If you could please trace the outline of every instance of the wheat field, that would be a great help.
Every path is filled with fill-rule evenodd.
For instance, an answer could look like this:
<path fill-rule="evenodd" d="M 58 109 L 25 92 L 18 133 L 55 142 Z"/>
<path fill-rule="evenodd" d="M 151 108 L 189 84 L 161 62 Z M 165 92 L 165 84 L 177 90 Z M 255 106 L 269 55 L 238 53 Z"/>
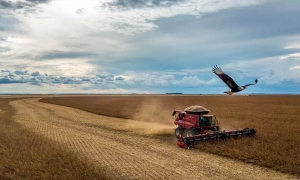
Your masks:
<path fill-rule="evenodd" d="M 41 136 L 21 126 L 12 119 L 13 114 L 15 114 L 15 110 L 8 103 L 21 98 L 0 98 L 0 179 L 11 180 L 15 180 L 50 179 L 75 179 L 110 179 L 109 175 L 102 170 L 103 169 L 96 168 L 92 165 L 86 162 L 85 159 L 80 159 L 77 155 L 62 147 L 57 143 Z"/>
<path fill-rule="evenodd" d="M 248 127 L 254 128 L 257 132 L 254 138 L 241 138 L 237 140 L 231 140 L 224 142 L 201 143 L 195 148 L 199 151 L 203 151 L 240 160 L 245 162 L 267 167 L 283 172 L 300 175 L 300 135 L 300 96 L 294 95 L 264 95 L 242 96 L 182 96 L 178 95 L 174 96 L 167 95 L 157 96 L 133 96 L 98 96 L 58 97 L 44 98 L 39 101 L 43 102 L 73 107 L 94 113 L 109 116 L 133 119 L 139 121 L 152 122 L 159 123 L 163 125 L 174 125 L 174 130 L 176 126 L 173 123 L 174 119 L 171 115 L 173 109 L 183 109 L 188 106 L 195 105 L 201 105 L 209 109 L 211 114 L 216 115 L 221 124 L 221 128 L 227 130 Z M 173 131 L 161 132 L 161 133 L 175 139 Z"/>

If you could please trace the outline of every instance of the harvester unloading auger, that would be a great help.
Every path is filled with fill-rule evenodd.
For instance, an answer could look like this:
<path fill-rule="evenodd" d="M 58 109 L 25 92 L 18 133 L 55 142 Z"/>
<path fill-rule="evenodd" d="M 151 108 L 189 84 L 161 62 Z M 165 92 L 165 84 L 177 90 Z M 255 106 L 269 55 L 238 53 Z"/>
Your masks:
<path fill-rule="evenodd" d="M 240 129 L 236 130 L 222 131 L 220 129 L 219 123 L 215 115 L 209 115 L 209 110 L 201 106 L 191 106 L 183 110 L 174 110 L 172 114 L 175 118 L 174 124 L 179 126 L 175 130 L 175 135 L 177 138 L 177 145 L 184 148 L 188 149 L 193 146 L 200 142 L 210 140 L 222 139 L 226 139 L 230 137 L 236 137 L 253 135 L 257 132 L 253 129 L 249 128 Z"/>

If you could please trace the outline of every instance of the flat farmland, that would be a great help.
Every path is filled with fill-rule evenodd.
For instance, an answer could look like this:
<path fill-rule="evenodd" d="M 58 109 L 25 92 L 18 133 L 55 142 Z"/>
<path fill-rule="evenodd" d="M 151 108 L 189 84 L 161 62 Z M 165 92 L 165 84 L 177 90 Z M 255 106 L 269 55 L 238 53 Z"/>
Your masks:
<path fill-rule="evenodd" d="M 0 179 L 7 180 L 23 180 L 42 179 L 46 180 L 61 179 L 98 179 L 109 179 L 109 177 L 103 170 L 95 168 L 85 161 L 79 158 L 77 154 L 71 152 L 67 149 L 61 147 L 61 145 L 49 139 L 43 137 L 36 133 L 25 128 L 11 118 L 16 113 L 16 109 L 12 108 L 9 104 L 12 101 L 29 98 L 24 96 L 22 97 L 0 97 Z"/>
<path fill-rule="evenodd" d="M 234 129 L 247 127 L 256 128 L 257 134 L 252 138 L 241 138 L 237 140 L 231 140 L 224 142 L 200 143 L 193 151 L 206 152 L 227 157 L 249 163 L 266 167 L 290 174 L 300 175 L 300 119 L 300 96 L 294 95 L 264 95 L 242 96 L 181 96 L 177 95 L 173 96 L 129 96 L 97 96 L 59 97 L 43 98 L 39 101 L 43 102 L 76 108 L 96 114 L 127 119 L 131 119 L 140 122 L 140 126 L 146 126 L 148 122 L 155 123 L 155 126 L 149 126 L 150 132 L 154 132 L 152 136 L 160 137 L 166 141 L 169 141 L 175 145 L 173 132 L 176 126 L 173 123 L 174 119 L 171 115 L 173 109 L 182 109 L 192 105 L 201 105 L 209 109 L 211 114 L 216 115 L 221 124 L 221 129 Z"/>

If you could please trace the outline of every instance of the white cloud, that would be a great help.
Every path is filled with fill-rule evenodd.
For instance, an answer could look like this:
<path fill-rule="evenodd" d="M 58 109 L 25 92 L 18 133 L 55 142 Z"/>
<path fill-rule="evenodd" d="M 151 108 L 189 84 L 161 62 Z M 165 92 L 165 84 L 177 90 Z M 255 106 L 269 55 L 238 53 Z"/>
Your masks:
<path fill-rule="evenodd" d="M 71 85 L 65 84 L 67 85 L 60 85 L 54 86 L 56 87 L 46 85 L 44 86 L 37 86 L 25 84 L 9 84 L 11 85 L 4 84 L 0 84 L 0 93 L 29 93 L 33 94 L 35 93 L 40 94 L 41 92 L 44 94 L 51 93 L 49 94 L 56 93 L 93 93 L 114 94 L 118 94 L 139 93 L 144 93 L 148 94 L 154 92 L 146 91 L 141 91 L 137 89 L 134 88 L 130 89 L 114 88 L 110 89 L 87 89 L 75 87 Z M 84 86 L 83 84 L 82 87 Z"/>
<path fill-rule="evenodd" d="M 174 86 L 187 87 L 195 87 L 201 85 L 212 85 L 216 83 L 217 83 L 217 81 L 213 79 L 209 80 L 204 80 L 200 79 L 197 75 L 182 75 L 181 71 L 180 70 L 177 74 L 175 73 L 171 74 L 168 72 L 153 72 L 145 73 L 131 72 L 127 72 L 123 75 L 124 79 L 124 83 L 126 83 L 133 86 L 136 85 L 148 86 L 157 87 L 170 87 Z"/>
<path fill-rule="evenodd" d="M 286 46 L 285 45 L 284 49 L 300 49 L 300 44 L 292 44 L 294 45 Z"/>
<path fill-rule="evenodd" d="M 226 72 L 225 69 L 232 68 L 238 69 L 242 71 L 245 70 L 248 70 L 243 72 L 245 77 L 259 78 L 259 83 L 272 85 L 270 84 L 279 84 L 285 81 L 291 81 L 296 82 L 294 83 L 300 82 L 298 77 L 300 76 L 300 72 L 290 71 L 291 64 L 292 65 L 296 65 L 300 63 L 298 62 L 282 61 L 281 56 L 276 57 L 264 58 L 261 59 L 245 61 L 241 61 L 237 63 L 227 64 L 222 65 L 222 69 Z"/>
<path fill-rule="evenodd" d="M 85 59 L 66 59 L 35 61 L 18 59 L 20 60 L 15 60 L 11 61 L 7 60 L 0 60 L 0 65 L 3 69 L 7 69 L 12 71 L 17 70 L 23 70 L 44 72 L 45 73 L 60 76 L 81 76 L 88 75 L 93 73 L 97 73 L 96 69 L 94 65 L 90 64 L 89 60 Z"/>
<path fill-rule="evenodd" d="M 49 47 L 58 46 L 53 40 L 63 40 L 67 37 L 77 37 L 82 38 L 90 34 L 98 34 L 102 32 L 115 32 L 128 35 L 139 33 L 155 29 L 158 26 L 152 21 L 163 18 L 173 17 L 179 15 L 200 15 L 203 13 L 210 13 L 229 8 L 260 4 L 261 0 L 246 0 L 242 1 L 226 0 L 209 0 L 197 1 L 199 0 L 184 1 L 169 7 L 165 7 L 129 9 L 123 10 L 118 7 L 114 10 L 105 6 L 113 1 L 106 0 L 98 1 L 91 0 L 87 1 L 57 0 L 46 4 L 41 4 L 37 6 L 41 9 L 39 13 L 27 14 L 26 16 L 15 12 L 10 12 L 22 22 L 23 28 L 27 30 L 28 35 L 45 48 Z M 78 9 L 84 9 L 84 13 L 78 14 Z"/>
<path fill-rule="evenodd" d="M 30 41 L 26 38 L 15 37 L 17 38 L 9 37 L 7 37 L 6 40 L 8 42 L 10 42 L 18 44 L 25 44 L 29 42 Z"/>
<path fill-rule="evenodd" d="M 17 56 L 28 53 L 28 51 L 26 51 L 24 47 L 27 47 L 33 44 L 34 43 L 29 40 L 31 39 L 19 37 L 8 37 L 1 41 L 0 42 L 0 48 L 5 48 L 8 50 L 1 53 L 0 51 L 0 56 L 9 56 L 14 55 L 12 56 Z"/>
<path fill-rule="evenodd" d="M 300 53 L 295 53 L 286 55 L 280 57 L 281 60 L 298 60 L 296 61 L 300 60 Z"/>
<path fill-rule="evenodd" d="M 300 66 L 295 66 L 288 68 L 291 70 L 295 70 L 300 69 Z"/>
<path fill-rule="evenodd" d="M 195 0 L 178 2 L 171 6 L 165 6 L 125 9 L 116 6 L 115 9 L 107 6 L 108 3 L 112 3 L 115 1 L 107 0 L 96 1 L 94 0 L 81 1 L 65 0 L 55 0 L 47 3 L 37 4 L 38 11 L 24 13 L 20 13 L 21 9 L 17 11 L 7 10 L 2 11 L 9 15 L 19 20 L 18 28 L 13 31 L 0 33 L 0 64 L 9 69 L 18 66 L 19 69 L 27 69 L 31 71 L 37 71 L 60 75 L 82 75 L 91 73 L 97 68 L 88 62 L 90 60 L 109 62 L 124 57 L 133 57 L 137 54 L 143 51 L 138 51 L 141 47 L 137 44 L 130 42 L 130 37 L 112 34 L 109 33 L 117 33 L 125 35 L 130 35 L 152 30 L 158 28 L 154 21 L 162 18 L 173 17 L 179 15 L 200 15 L 203 13 L 210 13 L 229 8 L 253 5 L 256 5 L 263 1 L 257 0 L 247 0 L 243 1 L 225 0 L 207 0 L 201 1 Z M 95 54 L 96 60 L 89 57 L 79 58 L 69 58 L 50 60 L 40 59 L 43 55 L 53 51 L 68 52 L 87 52 Z M 22 29 L 22 34 L 17 30 Z M 165 83 L 162 79 L 160 83 Z M 172 38 L 168 39 L 173 42 Z"/>
<path fill-rule="evenodd" d="M 73 76 L 69 75 L 63 76 L 65 75 L 59 76 L 36 71 L 33 72 L 29 71 L 18 71 L 2 70 L 0 73 L 0 83 L 7 84 L 19 83 L 22 84 L 29 84 L 41 86 L 45 86 L 49 85 L 54 86 L 69 84 L 80 89 L 80 88 L 93 89 L 105 89 L 120 88 L 125 87 L 129 88 L 146 86 L 151 87 L 168 87 L 172 86 L 181 87 L 194 87 L 204 85 L 210 85 L 216 82 L 215 80 L 206 81 L 199 79 L 199 77 L 195 75 L 193 76 L 181 76 L 175 77 L 174 75 L 170 75 L 166 73 L 131 73 L 130 79 L 128 75 L 116 75 L 111 73 L 105 72 L 98 73 L 95 75 Z"/>

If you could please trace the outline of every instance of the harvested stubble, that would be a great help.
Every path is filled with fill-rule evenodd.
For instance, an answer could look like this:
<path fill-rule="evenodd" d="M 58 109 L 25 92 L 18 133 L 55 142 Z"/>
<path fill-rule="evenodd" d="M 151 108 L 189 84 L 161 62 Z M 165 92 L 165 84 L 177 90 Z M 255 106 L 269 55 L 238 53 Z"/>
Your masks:
<path fill-rule="evenodd" d="M 211 110 L 210 113 L 216 115 L 220 122 L 222 129 L 234 129 L 248 127 L 255 128 L 257 132 L 254 138 L 241 138 L 237 140 L 231 140 L 224 142 L 203 143 L 197 146 L 199 150 L 238 159 L 246 162 L 267 167 L 284 172 L 300 175 L 300 116 L 300 96 L 290 95 L 255 95 L 251 96 L 93 96 L 71 97 L 58 97 L 41 99 L 42 102 L 57 104 L 76 108 L 103 115 L 134 119 L 144 121 L 157 122 L 172 125 L 174 120 L 171 114 L 174 109 L 182 109 L 192 105 L 201 105 Z"/>
<path fill-rule="evenodd" d="M 0 98 L 0 175 L 0 179 L 12 179 L 16 180 L 21 179 L 72 179 L 110 179 L 107 175 L 100 170 L 95 168 L 93 165 L 86 163 L 83 159 L 79 159 L 75 154 L 65 150 L 64 148 L 53 142 L 25 129 L 11 119 L 14 111 L 9 105 L 8 102 L 15 99 L 9 98 Z"/>

